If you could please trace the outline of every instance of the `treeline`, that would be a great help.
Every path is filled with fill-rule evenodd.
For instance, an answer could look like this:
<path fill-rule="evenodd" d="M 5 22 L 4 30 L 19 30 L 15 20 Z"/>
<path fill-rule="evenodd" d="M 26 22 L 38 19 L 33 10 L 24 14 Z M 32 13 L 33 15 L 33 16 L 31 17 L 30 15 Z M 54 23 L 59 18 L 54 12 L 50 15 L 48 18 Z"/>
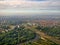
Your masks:
<path fill-rule="evenodd" d="M 4 33 L 0 33 L 0 45 L 17 45 L 17 44 L 25 42 L 35 38 L 36 34 L 33 32 L 27 29 L 21 28 L 14 28 L 16 29 L 9 31 L 11 32 Z"/>
<path fill-rule="evenodd" d="M 58 37 L 60 37 L 60 26 L 56 26 L 48 27 L 37 26 L 36 29 L 40 30 L 51 36 Z"/>

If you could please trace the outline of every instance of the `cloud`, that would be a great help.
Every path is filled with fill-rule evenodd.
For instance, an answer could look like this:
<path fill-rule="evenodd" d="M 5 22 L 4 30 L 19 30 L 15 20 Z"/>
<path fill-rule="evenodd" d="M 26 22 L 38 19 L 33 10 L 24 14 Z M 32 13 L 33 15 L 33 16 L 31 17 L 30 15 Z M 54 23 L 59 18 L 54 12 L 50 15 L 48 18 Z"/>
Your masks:
<path fill-rule="evenodd" d="M 30 1 L 48 1 L 46 0 L 27 0 Z"/>
<path fill-rule="evenodd" d="M 5 0 L 0 0 L 0 1 L 4 1 Z"/>
<path fill-rule="evenodd" d="M 11 14 L 17 14 L 15 13 L 22 14 L 26 15 L 25 14 L 27 15 L 30 14 L 41 14 L 41 15 L 45 14 L 43 15 L 48 14 L 48 15 L 51 14 L 56 15 L 54 14 L 59 15 L 60 15 L 60 0 L 0 0 L 0 15 L 3 15 L 1 14 L 5 15 L 6 13 L 6 15 Z"/>
<path fill-rule="evenodd" d="M 60 0 L 0 0 L 0 10 L 9 9 L 22 10 L 60 10 Z"/>

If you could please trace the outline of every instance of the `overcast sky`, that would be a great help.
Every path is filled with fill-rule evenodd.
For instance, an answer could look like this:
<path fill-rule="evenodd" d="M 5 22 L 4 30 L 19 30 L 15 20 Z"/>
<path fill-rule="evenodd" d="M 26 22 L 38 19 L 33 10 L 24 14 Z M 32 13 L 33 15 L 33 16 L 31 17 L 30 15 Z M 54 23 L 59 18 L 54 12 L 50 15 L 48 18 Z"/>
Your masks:
<path fill-rule="evenodd" d="M 60 0 L 0 0 L 0 14 L 7 13 L 17 13 L 15 12 L 19 13 L 17 12 L 22 13 L 50 13 L 48 14 L 52 13 L 56 13 L 59 14 L 60 12 Z"/>

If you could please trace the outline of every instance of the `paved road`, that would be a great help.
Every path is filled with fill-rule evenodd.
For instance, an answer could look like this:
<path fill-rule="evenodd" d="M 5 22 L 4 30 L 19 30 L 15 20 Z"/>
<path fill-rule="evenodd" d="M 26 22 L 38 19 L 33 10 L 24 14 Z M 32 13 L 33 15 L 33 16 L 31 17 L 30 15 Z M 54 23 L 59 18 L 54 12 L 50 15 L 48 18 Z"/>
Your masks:
<path fill-rule="evenodd" d="M 33 31 L 37 34 L 44 39 L 47 39 L 53 42 L 55 42 L 55 43 L 60 45 L 60 40 L 56 39 L 53 37 L 49 36 L 42 32 L 33 28 L 32 27 L 32 31 Z M 36 38 L 32 40 L 32 41 L 36 40 Z M 29 28 L 31 29 L 30 26 Z"/>
<path fill-rule="evenodd" d="M 40 31 L 35 29 L 34 32 L 35 32 L 41 36 L 42 37 L 46 39 L 49 39 L 51 41 L 55 42 L 55 43 L 60 45 L 60 40 L 56 39 L 53 37 L 49 36 L 44 33 Z"/>
<path fill-rule="evenodd" d="M 36 37 L 34 39 L 28 40 L 32 42 L 33 42 L 37 40 L 38 40 L 39 36 L 37 34 Z M 22 45 L 23 43 L 27 43 L 29 41 L 26 41 L 24 42 L 16 45 Z"/>

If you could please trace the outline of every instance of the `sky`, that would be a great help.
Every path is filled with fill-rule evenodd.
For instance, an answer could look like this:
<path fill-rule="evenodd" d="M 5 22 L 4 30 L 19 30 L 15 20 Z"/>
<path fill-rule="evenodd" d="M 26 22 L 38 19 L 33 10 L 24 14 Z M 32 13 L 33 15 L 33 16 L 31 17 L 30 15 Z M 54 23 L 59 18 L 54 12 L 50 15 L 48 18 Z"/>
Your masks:
<path fill-rule="evenodd" d="M 55 13 L 60 14 L 60 0 L 0 0 L 0 14 L 6 14 L 19 13 L 26 14 L 29 13 L 27 14 L 35 13 L 39 13 L 37 14 L 43 13 L 41 14 L 45 13 L 43 14 L 49 13 L 49 14 L 53 13 L 54 14 Z"/>

